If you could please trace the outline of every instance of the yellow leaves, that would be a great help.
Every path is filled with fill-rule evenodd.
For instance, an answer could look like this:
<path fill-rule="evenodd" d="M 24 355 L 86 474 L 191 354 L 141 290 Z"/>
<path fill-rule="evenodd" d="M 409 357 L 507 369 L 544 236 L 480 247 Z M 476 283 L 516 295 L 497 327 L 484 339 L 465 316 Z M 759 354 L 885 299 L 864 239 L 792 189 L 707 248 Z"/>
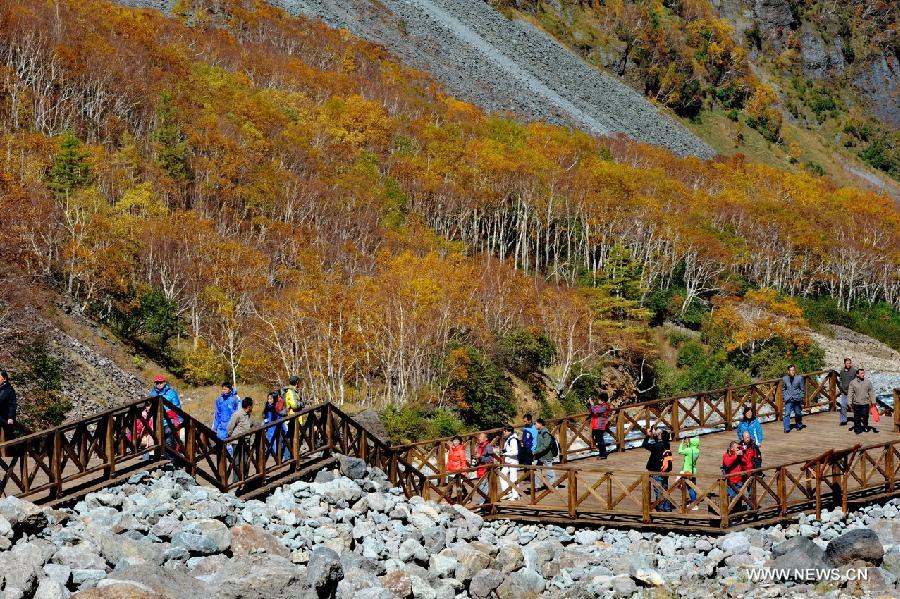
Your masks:
<path fill-rule="evenodd" d="M 448 118 L 472 122 L 484 122 L 484 112 L 478 107 L 470 103 L 451 97 L 444 96 L 442 101 L 446 107 Z"/>
<path fill-rule="evenodd" d="M 380 103 L 367 100 L 358 95 L 351 95 L 345 99 L 336 97 L 328 101 L 322 108 L 320 116 L 322 123 L 327 129 L 330 135 L 341 142 L 357 148 L 367 145 L 378 147 L 386 145 L 389 140 L 393 125 L 389 116 Z"/>
<path fill-rule="evenodd" d="M 803 316 L 803 310 L 793 298 L 781 295 L 774 289 L 763 288 L 758 290 L 749 290 L 743 298 L 727 298 L 712 316 L 714 328 L 724 334 L 726 338 L 725 349 L 731 351 L 761 345 L 775 338 L 781 338 L 802 349 L 808 347 L 813 342 L 805 332 L 807 323 Z"/>
<path fill-rule="evenodd" d="M 164 215 L 168 212 L 166 207 L 153 191 L 152 184 L 147 181 L 127 190 L 119 201 L 115 205 L 116 210 L 119 214 L 128 215 L 142 219 L 147 219 Z"/>

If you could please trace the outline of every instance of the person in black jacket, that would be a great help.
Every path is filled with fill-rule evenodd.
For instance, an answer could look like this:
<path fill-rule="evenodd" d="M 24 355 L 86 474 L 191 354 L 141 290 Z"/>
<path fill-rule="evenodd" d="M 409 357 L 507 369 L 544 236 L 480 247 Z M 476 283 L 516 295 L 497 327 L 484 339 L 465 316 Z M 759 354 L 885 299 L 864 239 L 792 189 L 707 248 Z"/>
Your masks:
<path fill-rule="evenodd" d="M 9 381 L 7 372 L 4 370 L 0 370 L 0 424 L 2 426 L 6 441 L 12 440 L 17 407 L 17 398 L 16 393 Z"/>
<path fill-rule="evenodd" d="M 654 426 L 645 431 L 645 437 L 642 446 L 650 452 L 646 467 L 649 472 L 656 473 L 671 470 L 672 461 L 670 443 L 670 433 L 665 430 L 660 430 Z M 674 509 L 668 498 L 660 502 L 661 490 L 655 486 L 655 500 L 658 504 L 658 510 L 662 512 L 668 512 Z M 651 478 L 657 481 L 658 485 L 664 489 L 668 490 L 668 477 L 661 474 L 651 474 Z"/>

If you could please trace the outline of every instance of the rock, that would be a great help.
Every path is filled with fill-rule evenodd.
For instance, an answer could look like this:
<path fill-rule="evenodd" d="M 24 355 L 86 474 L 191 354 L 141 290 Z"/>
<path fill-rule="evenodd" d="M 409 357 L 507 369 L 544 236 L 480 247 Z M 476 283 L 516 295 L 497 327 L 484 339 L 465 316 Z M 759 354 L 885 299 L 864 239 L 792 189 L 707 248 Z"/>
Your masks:
<path fill-rule="evenodd" d="M 665 583 L 663 576 L 656 570 L 650 566 L 640 556 L 630 562 L 629 569 L 629 574 L 634 580 L 647 586 L 663 586 Z"/>
<path fill-rule="evenodd" d="M 231 552 L 236 556 L 262 552 L 286 558 L 291 554 L 283 543 L 273 535 L 257 527 L 250 525 L 239 525 L 231 528 Z"/>
<path fill-rule="evenodd" d="M 882 564 L 882 568 L 900 580 L 900 552 L 896 551 L 892 551 L 884 555 Z"/>
<path fill-rule="evenodd" d="M 299 596 L 308 588 L 306 582 L 308 573 L 285 558 L 277 555 L 270 554 L 237 555 L 219 569 L 209 582 L 211 595 L 223 599 L 266 599 Z"/>
<path fill-rule="evenodd" d="M 322 546 L 317 546 L 311 553 L 307 569 L 307 578 L 310 585 L 321 596 L 333 593 L 338 583 L 343 577 L 343 569 L 338 554 L 332 550 Z"/>
<path fill-rule="evenodd" d="M 430 557 L 429 562 L 429 571 L 442 578 L 446 578 L 452 576 L 456 571 L 459 566 L 459 562 L 452 550 L 444 549 L 439 553 Z"/>
<path fill-rule="evenodd" d="M 206 554 L 220 553 L 228 549 L 231 544 L 231 532 L 225 524 L 217 520 L 207 519 L 189 522 L 172 536 L 172 547 L 181 547 L 193 553 Z"/>
<path fill-rule="evenodd" d="M 115 582 L 101 581 L 102 585 L 88 590 L 80 591 L 71 595 L 71 599 L 168 599 L 162 595 L 153 591 L 145 586 L 129 582 Z"/>
<path fill-rule="evenodd" d="M 26 543 L 19 543 L 10 550 L 0 553 L 0 575 L 3 579 L 4 588 L 14 588 L 19 589 L 24 593 L 30 593 L 34 588 L 44 565 L 56 549 L 53 545 L 45 541 L 33 541 Z"/>
<path fill-rule="evenodd" d="M 470 549 L 462 550 L 458 558 L 458 566 L 455 573 L 455 578 L 463 582 L 467 582 L 471 580 L 473 576 L 482 570 L 489 567 L 491 563 L 491 559 L 489 555 L 475 549 Z"/>
<path fill-rule="evenodd" d="M 141 564 L 117 568 L 108 574 L 102 583 L 104 591 L 107 584 L 123 583 L 131 585 L 137 585 L 146 592 L 153 593 L 175 599 L 188 599 L 205 596 L 209 596 L 210 590 L 205 582 L 192 576 L 185 566 L 167 567 L 163 570 L 157 567 Z"/>
<path fill-rule="evenodd" d="M 505 543 L 500 546 L 498 554 L 495 560 L 495 567 L 504 573 L 511 573 L 523 567 L 524 563 L 524 556 L 521 547 L 517 544 L 509 543 Z"/>
<path fill-rule="evenodd" d="M 428 555 L 424 547 L 419 542 L 411 538 L 401 542 L 399 549 L 398 557 L 401 561 L 406 562 L 415 561 L 421 563 L 426 563 L 428 560 Z"/>
<path fill-rule="evenodd" d="M 339 454 L 337 457 L 339 465 L 339 472 L 344 476 L 356 481 L 364 479 L 366 477 L 367 465 L 364 460 L 349 456 Z"/>
<path fill-rule="evenodd" d="M 342 502 L 350 503 L 359 499 L 363 493 L 358 484 L 351 480 L 344 478 L 337 478 L 329 482 L 316 484 L 316 492 L 324 498 L 328 503 L 335 504 Z"/>
<path fill-rule="evenodd" d="M 695 543 L 695 547 L 698 551 L 702 552 L 706 552 L 710 551 L 714 546 L 706 539 L 701 538 Z"/>
<path fill-rule="evenodd" d="M 91 550 L 82 546 L 66 546 L 59 549 L 52 558 L 53 563 L 69 567 L 73 570 L 80 569 L 97 569 L 105 571 L 107 566 L 106 561 L 102 557 Z"/>
<path fill-rule="evenodd" d="M 730 533 L 721 538 L 719 542 L 719 547 L 727 553 L 733 554 L 742 554 L 747 553 L 750 549 L 750 541 L 747 535 L 742 532 L 736 532 L 734 533 Z"/>
<path fill-rule="evenodd" d="M 808 538 L 799 536 L 792 538 L 777 545 L 772 548 L 772 559 L 765 564 L 770 567 L 801 570 L 810 569 L 826 569 L 825 554 L 821 548 Z"/>
<path fill-rule="evenodd" d="M 56 564 L 45 564 L 43 567 L 43 573 L 50 579 L 61 584 L 63 586 L 67 586 L 71 578 L 71 569 L 67 566 Z"/>
<path fill-rule="evenodd" d="M 395 599 L 405 599 L 412 594 L 412 583 L 410 577 L 403 570 L 389 570 L 380 580 L 382 585 Z"/>
<path fill-rule="evenodd" d="M 869 528 L 878 535 L 882 545 L 900 545 L 900 521 L 893 519 L 882 518 L 873 520 L 869 525 Z"/>
<path fill-rule="evenodd" d="M 884 555 L 884 549 L 878 536 L 875 532 L 865 529 L 856 529 L 845 533 L 829 542 L 825 552 L 825 558 L 828 563 L 834 566 L 840 566 L 857 560 L 861 560 L 871 564 L 880 564 Z"/>
<path fill-rule="evenodd" d="M 95 568 L 87 568 L 83 569 L 72 569 L 72 584 L 76 586 L 81 590 L 93 587 L 97 585 L 99 581 L 105 578 L 107 573 L 105 569 Z"/>
<path fill-rule="evenodd" d="M 537 599 L 546 587 L 546 582 L 535 570 L 524 569 L 508 575 L 506 579 L 496 590 L 497 595 L 499 599 Z"/>
<path fill-rule="evenodd" d="M 492 569 L 484 569 L 477 573 L 473 577 L 469 586 L 469 592 L 475 599 L 485 599 L 491 596 L 492 592 L 500 586 L 504 581 L 504 574 L 498 570 Z"/>
<path fill-rule="evenodd" d="M 144 563 L 151 565 L 158 566 L 162 564 L 165 558 L 165 552 L 168 546 L 163 544 L 134 540 L 121 535 L 105 534 L 98 537 L 100 552 L 107 562 L 113 566 L 118 565 L 123 562 L 134 565 Z"/>
<path fill-rule="evenodd" d="M 40 581 L 34 594 L 33 599 L 67 599 L 70 595 L 69 591 L 63 585 L 58 582 L 47 578 L 45 578 Z"/>
<path fill-rule="evenodd" d="M 48 520 L 45 511 L 32 503 L 12 496 L 0 499 L 0 515 L 5 519 L 11 530 L 14 539 L 25 535 L 33 535 L 38 533 L 47 526 Z"/>

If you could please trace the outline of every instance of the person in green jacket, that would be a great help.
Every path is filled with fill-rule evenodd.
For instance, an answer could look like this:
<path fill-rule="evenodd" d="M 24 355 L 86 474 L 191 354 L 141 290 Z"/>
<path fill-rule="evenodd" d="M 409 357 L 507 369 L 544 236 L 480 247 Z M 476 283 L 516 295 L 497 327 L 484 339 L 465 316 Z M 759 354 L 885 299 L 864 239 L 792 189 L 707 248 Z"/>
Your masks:
<path fill-rule="evenodd" d="M 696 474 L 697 470 L 697 465 L 700 455 L 700 440 L 699 436 L 694 436 L 687 439 L 687 445 L 684 438 L 679 443 L 678 453 L 684 456 L 683 465 L 681 471 L 682 476 L 694 484 L 696 480 L 692 475 Z M 696 492 L 693 487 L 689 486 L 688 490 L 689 499 L 692 503 L 696 501 Z M 693 506 L 692 511 L 698 510 L 700 506 Z"/>

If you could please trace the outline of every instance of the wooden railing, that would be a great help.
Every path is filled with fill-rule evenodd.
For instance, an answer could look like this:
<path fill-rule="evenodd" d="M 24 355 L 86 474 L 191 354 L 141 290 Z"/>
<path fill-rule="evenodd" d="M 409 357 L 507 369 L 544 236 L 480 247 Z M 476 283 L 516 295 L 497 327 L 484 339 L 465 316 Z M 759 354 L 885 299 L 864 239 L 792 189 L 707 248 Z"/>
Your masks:
<path fill-rule="evenodd" d="M 642 442 L 649 424 L 658 424 L 667 427 L 676 438 L 685 432 L 716 432 L 733 429 L 741 418 L 744 407 L 752 407 L 762 422 L 780 418 L 783 414 L 782 379 L 773 379 L 750 384 L 661 399 L 613 408 L 607 431 L 608 447 L 611 451 L 623 451 Z M 591 437 L 589 414 L 585 413 L 549 420 L 545 423 L 560 445 L 560 461 L 564 463 L 595 450 Z M 802 375 L 805 385 L 804 414 L 836 410 L 839 395 L 838 376 L 835 371 L 821 371 Z M 446 470 L 446 453 L 450 437 L 397 446 L 406 460 L 426 474 L 437 474 Z M 471 456 L 476 448 L 478 433 L 485 432 L 492 438 L 503 429 L 492 429 L 463 435 Z"/>
<path fill-rule="evenodd" d="M 637 526 L 657 525 L 668 528 L 718 530 L 775 523 L 801 511 L 840 507 L 847 513 L 848 503 L 895 495 L 900 489 L 900 439 L 841 451 L 830 450 L 818 458 L 763 468 L 743 473 L 740 486 L 732 485 L 724 475 L 698 474 L 690 478 L 650 472 L 541 466 L 516 466 L 514 477 L 504 465 L 489 466 L 483 477 L 477 478 L 475 469 L 467 469 L 447 476 L 429 475 L 424 497 L 431 499 L 458 503 L 482 512 L 488 517 L 538 519 L 542 521 Z"/>

